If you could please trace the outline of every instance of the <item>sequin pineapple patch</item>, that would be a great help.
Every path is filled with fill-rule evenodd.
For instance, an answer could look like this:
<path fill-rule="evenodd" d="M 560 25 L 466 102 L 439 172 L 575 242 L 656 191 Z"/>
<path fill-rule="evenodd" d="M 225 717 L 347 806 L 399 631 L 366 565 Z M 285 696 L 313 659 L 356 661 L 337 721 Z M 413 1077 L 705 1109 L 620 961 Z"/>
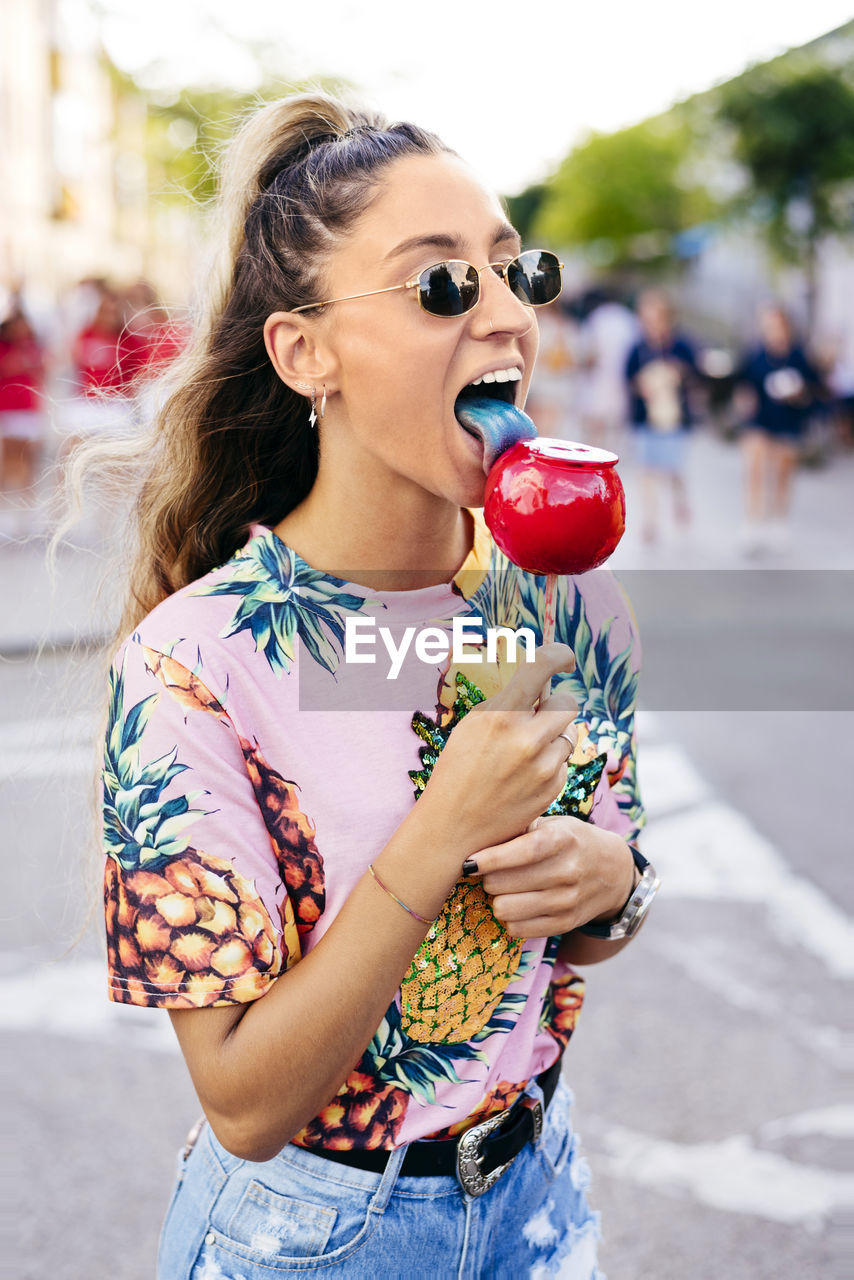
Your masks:
<path fill-rule="evenodd" d="M 480 881 L 461 880 L 455 887 L 414 958 L 401 986 L 402 1027 L 412 1040 L 422 1043 L 464 1043 L 483 1029 L 516 974 L 522 953 L 522 939 L 513 939 L 492 911 L 491 902 Z M 425 744 L 419 751 L 423 768 L 410 772 L 417 798 L 422 794 L 453 728 L 472 708 L 485 699 L 480 689 L 461 672 L 456 672 L 457 693 L 450 718 L 443 725 L 416 711 L 411 726 Z M 591 761 L 567 766 L 567 781 L 560 795 L 548 809 L 547 814 L 586 817 L 593 803 L 593 795 L 607 761 L 604 754 Z"/>
<path fill-rule="evenodd" d="M 409 771 L 415 787 L 416 799 L 423 793 L 437 761 L 453 729 L 472 708 L 485 700 L 485 696 L 478 687 L 460 672 L 456 673 L 457 692 L 451 715 L 444 724 L 440 724 L 420 712 L 416 712 L 412 719 L 412 728 L 425 744 L 419 751 L 422 766 L 421 770 Z M 607 753 L 602 753 L 591 760 L 567 764 L 567 778 L 563 790 L 545 812 L 547 816 L 564 815 L 586 819 L 592 809 L 594 794 L 607 762 Z"/>

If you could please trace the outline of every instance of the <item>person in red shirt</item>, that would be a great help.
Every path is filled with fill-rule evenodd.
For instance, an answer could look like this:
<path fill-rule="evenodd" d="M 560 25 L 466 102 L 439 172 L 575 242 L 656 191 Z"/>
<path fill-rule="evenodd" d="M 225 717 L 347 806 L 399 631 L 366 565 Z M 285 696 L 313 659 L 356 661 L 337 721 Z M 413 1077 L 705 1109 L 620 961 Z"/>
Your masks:
<path fill-rule="evenodd" d="M 143 340 L 126 329 L 120 300 L 115 294 L 107 292 L 102 298 L 92 322 L 77 335 L 72 348 L 72 355 L 81 392 L 88 397 L 96 397 L 105 393 L 127 394 L 132 380 L 139 368 Z"/>
<path fill-rule="evenodd" d="M 33 490 L 45 427 L 45 416 L 43 408 L 43 389 L 45 365 L 44 352 L 26 315 L 18 309 L 0 325 L 0 440 L 2 444 L 0 455 L 0 482 L 3 490 L 26 494 Z"/>
<path fill-rule="evenodd" d="M 127 332 L 138 341 L 138 347 L 134 357 L 135 371 L 146 382 L 160 376 L 185 347 L 190 335 L 187 326 L 170 318 L 169 312 L 160 300 L 153 286 L 146 280 L 142 278 L 132 284 L 124 294 L 128 311 Z"/>

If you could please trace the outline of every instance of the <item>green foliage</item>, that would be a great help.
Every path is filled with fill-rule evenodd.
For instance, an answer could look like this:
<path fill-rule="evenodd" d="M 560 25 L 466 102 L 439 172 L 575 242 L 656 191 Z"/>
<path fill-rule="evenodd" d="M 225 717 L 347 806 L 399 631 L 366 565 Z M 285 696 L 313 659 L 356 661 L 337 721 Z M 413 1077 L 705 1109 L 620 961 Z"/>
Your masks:
<path fill-rule="evenodd" d="M 707 218 L 714 209 L 710 194 L 684 176 L 691 151 L 691 135 L 684 125 L 670 116 L 640 123 L 610 135 L 595 134 L 568 155 L 549 184 L 534 221 L 534 233 L 548 243 L 581 245 L 605 241 L 607 255 L 615 265 L 665 255 L 671 235 Z"/>
<path fill-rule="evenodd" d="M 854 91 L 836 70 L 820 66 L 793 69 L 780 58 L 773 63 L 753 69 L 721 89 L 718 116 L 733 132 L 734 153 L 750 174 L 753 190 L 764 202 L 769 237 L 774 247 L 791 257 L 797 257 L 828 232 L 851 230 L 851 201 L 841 199 L 843 185 L 854 180 Z"/>
<path fill-rule="evenodd" d="M 117 102 L 130 101 L 140 104 L 144 112 L 143 155 L 147 166 L 149 195 L 158 203 L 205 205 L 215 196 L 220 155 L 244 117 L 265 104 L 286 95 L 318 87 L 334 94 L 348 89 L 347 82 L 338 79 L 314 78 L 311 83 L 282 80 L 268 69 L 265 51 L 255 50 L 259 84 L 256 90 L 243 92 L 224 86 L 189 86 L 173 92 L 148 89 L 117 67 L 104 55 L 104 65 L 109 75 Z"/>
<path fill-rule="evenodd" d="M 530 241 L 535 221 L 548 189 L 546 183 L 540 182 L 531 185 L 517 195 L 505 197 L 505 204 L 509 220 L 518 231 L 524 242 Z"/>
<path fill-rule="evenodd" d="M 102 775 L 104 799 L 102 812 L 105 850 L 125 871 L 156 870 L 188 848 L 188 839 L 183 832 L 206 811 L 192 808 L 192 801 L 206 793 L 200 790 L 176 796 L 167 801 L 163 799 L 164 790 L 189 767 L 177 761 L 177 748 L 143 765 L 140 758 L 140 742 L 159 695 L 149 695 L 124 712 L 124 669 L 113 667 L 110 673 L 110 707 Z"/>

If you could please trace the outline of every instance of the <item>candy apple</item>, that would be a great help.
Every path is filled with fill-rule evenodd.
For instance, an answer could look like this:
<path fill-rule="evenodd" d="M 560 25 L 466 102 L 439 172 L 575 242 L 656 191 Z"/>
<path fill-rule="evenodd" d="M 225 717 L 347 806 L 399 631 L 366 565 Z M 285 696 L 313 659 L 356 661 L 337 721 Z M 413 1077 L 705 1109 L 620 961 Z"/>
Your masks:
<path fill-rule="evenodd" d="M 616 469 L 617 455 L 588 445 L 548 438 L 520 440 L 500 455 L 488 473 L 485 491 L 484 516 L 495 541 L 513 563 L 527 571 L 539 574 L 581 574 L 603 563 L 612 553 L 623 535 L 625 519 L 625 495 Z"/>

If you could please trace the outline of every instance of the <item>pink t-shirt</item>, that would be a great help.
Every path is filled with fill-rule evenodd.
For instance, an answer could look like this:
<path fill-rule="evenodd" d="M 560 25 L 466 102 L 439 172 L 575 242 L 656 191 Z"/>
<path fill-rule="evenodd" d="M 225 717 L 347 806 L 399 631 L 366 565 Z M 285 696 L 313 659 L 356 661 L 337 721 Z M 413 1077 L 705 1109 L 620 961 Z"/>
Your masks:
<path fill-rule="evenodd" d="M 501 686 L 512 671 L 500 646 L 490 662 L 477 628 L 528 627 L 541 640 L 544 580 L 516 570 L 496 548 L 477 512 L 473 550 L 451 583 L 412 591 L 376 592 L 310 568 L 271 531 L 259 526 L 233 559 L 167 599 L 146 617 L 118 654 L 113 667 L 104 774 L 105 898 L 111 998 L 130 1004 L 181 1008 L 257 1000 L 315 945 L 423 790 L 446 736 L 469 707 Z M 445 1136 L 464 1121 L 505 1109 L 562 1051 L 575 1025 L 583 993 L 583 980 L 556 957 L 560 939 L 514 939 L 501 927 L 479 882 L 461 878 L 415 957 L 372 1042 L 334 1100 L 293 1140 L 303 1146 L 390 1148 L 421 1137 Z M 631 610 L 611 573 L 601 570 L 559 582 L 557 638 L 575 649 L 578 669 L 563 680 L 579 702 L 580 735 L 563 794 L 548 811 L 575 814 L 635 840 L 644 819 L 636 788 L 633 722 L 639 653 Z M 469 643 L 464 658 L 450 651 L 455 621 Z"/>

